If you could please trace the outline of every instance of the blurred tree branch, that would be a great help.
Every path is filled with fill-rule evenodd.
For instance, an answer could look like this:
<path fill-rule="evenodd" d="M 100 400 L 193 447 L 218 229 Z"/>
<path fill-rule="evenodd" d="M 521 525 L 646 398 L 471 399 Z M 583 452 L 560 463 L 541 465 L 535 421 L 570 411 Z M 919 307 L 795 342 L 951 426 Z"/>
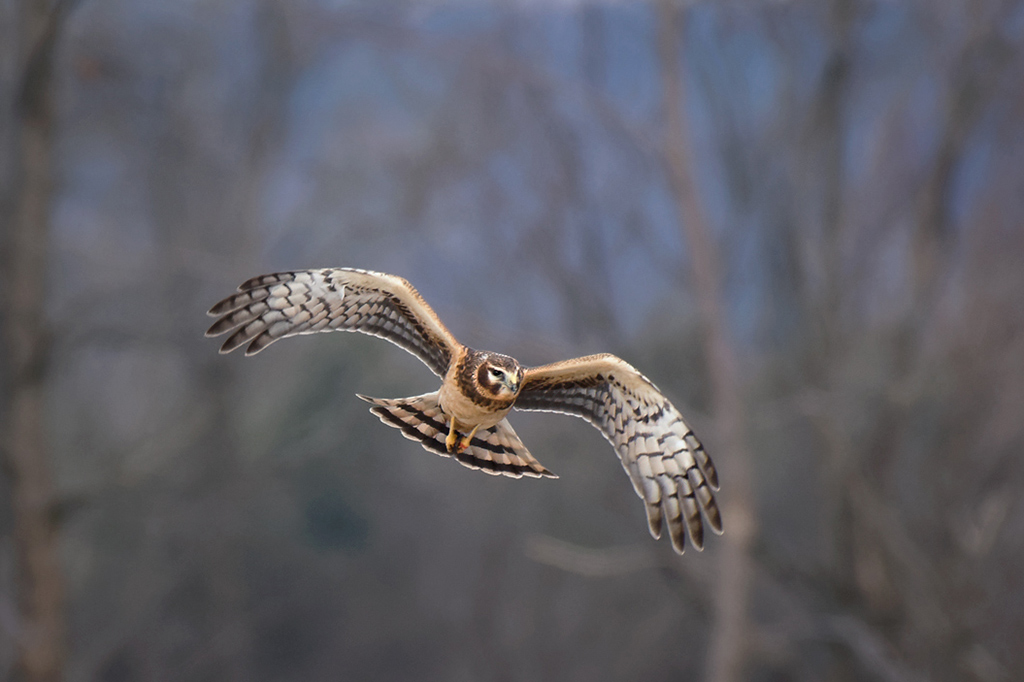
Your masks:
<path fill-rule="evenodd" d="M 707 359 L 718 442 L 722 455 L 716 455 L 723 464 L 723 482 L 727 487 L 722 506 L 727 531 L 721 556 L 722 568 L 716 587 L 714 617 L 706 674 L 711 682 L 735 682 L 742 678 L 748 653 L 747 644 L 749 633 L 748 603 L 751 577 L 750 550 L 756 533 L 748 455 L 744 441 L 745 426 L 737 357 L 731 339 L 724 303 L 721 259 L 694 181 L 694 158 L 691 142 L 693 138 L 687 111 L 685 69 L 680 67 L 681 51 L 680 35 L 685 33 L 685 17 L 674 0 L 660 0 L 658 7 L 658 51 L 662 75 L 665 139 L 664 149 L 669 179 L 689 249 L 693 285 L 704 331 L 705 355 Z"/>
<path fill-rule="evenodd" d="M 564 571 L 588 577 L 603 577 L 626 574 L 666 565 L 648 545 L 637 546 L 615 547 L 597 549 L 584 547 L 545 535 L 533 535 L 528 538 L 524 550 L 527 557 L 534 561 L 554 567 Z"/>

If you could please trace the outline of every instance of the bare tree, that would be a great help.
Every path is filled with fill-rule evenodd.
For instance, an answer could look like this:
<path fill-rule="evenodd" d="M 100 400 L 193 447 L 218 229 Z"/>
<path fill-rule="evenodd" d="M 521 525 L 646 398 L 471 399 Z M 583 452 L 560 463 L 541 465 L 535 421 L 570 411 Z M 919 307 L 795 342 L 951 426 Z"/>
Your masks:
<path fill-rule="evenodd" d="M 464 3 L 365 3 L 339 8 L 271 0 L 218 0 L 133 14 L 94 3 L 62 44 L 59 110 L 18 107 L 15 129 L 0 108 L 0 137 L 18 142 L 3 163 L 4 317 L 4 377 L 5 456 L 16 475 L 11 439 L 19 432 L 52 463 L 61 487 L 86 502 L 60 529 L 69 629 L 68 680 L 455 678 L 488 680 L 690 678 L 828 680 L 1008 680 L 1020 677 L 1019 575 L 1022 525 L 1019 405 L 1024 401 L 1020 259 L 1021 51 L 1006 12 L 1019 3 L 992 1 L 899 5 L 844 0 L 778 3 L 492 3 L 484 21 Z M 725 536 L 684 560 L 636 533 L 643 519 L 613 454 L 587 425 L 539 415 L 517 415 L 524 441 L 563 478 L 549 485 L 480 477 L 377 430 L 350 390 L 395 394 L 432 381 L 410 355 L 362 337 L 297 339 L 252 359 L 222 358 L 202 337 L 205 307 L 240 280 L 261 270 L 320 264 L 391 268 L 413 280 L 459 336 L 534 362 L 605 349 L 629 358 L 685 406 L 721 466 Z M 25 189 L 39 184 L 40 142 L 26 127 L 59 120 L 59 197 L 29 204 Z M 0 2 L 0 78 L 25 69 L 35 45 Z M 29 206 L 57 206 L 54 232 L 15 230 Z M 34 517 L 55 558 L 52 484 Z M 11 583 L 8 556 L 27 559 L 19 537 L 0 543 L 0 582 Z M 74 277 L 44 277 L 47 260 L 69 264 Z M 32 429 L 13 429 L 16 404 L 35 419 Z M 15 632 L 15 610 L 0 602 L 0 627 Z M 60 331 L 48 349 L 44 306 Z M 0 656 L 12 657 L 13 637 L 0 637 Z"/>

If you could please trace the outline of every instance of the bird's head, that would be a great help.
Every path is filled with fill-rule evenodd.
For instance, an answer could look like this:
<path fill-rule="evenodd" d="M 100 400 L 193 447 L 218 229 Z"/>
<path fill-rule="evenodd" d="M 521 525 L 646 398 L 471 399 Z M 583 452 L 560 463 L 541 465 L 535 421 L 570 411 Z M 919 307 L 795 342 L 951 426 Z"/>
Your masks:
<path fill-rule="evenodd" d="M 524 373 L 522 366 L 515 359 L 508 356 L 495 353 L 488 352 L 480 354 L 480 361 L 476 371 L 476 379 L 481 391 L 489 397 L 497 399 L 508 399 L 516 397 L 519 391 Z"/>

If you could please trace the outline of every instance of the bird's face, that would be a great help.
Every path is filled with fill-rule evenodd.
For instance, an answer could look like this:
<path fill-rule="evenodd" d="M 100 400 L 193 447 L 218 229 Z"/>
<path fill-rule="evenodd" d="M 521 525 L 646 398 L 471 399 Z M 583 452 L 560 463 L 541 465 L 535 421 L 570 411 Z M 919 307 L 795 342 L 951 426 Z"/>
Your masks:
<path fill-rule="evenodd" d="M 482 355 L 481 361 L 477 370 L 477 382 L 482 392 L 489 397 L 499 399 L 505 399 L 514 398 L 518 393 L 521 386 L 524 370 L 516 360 L 508 356 L 492 353 L 487 353 Z"/>

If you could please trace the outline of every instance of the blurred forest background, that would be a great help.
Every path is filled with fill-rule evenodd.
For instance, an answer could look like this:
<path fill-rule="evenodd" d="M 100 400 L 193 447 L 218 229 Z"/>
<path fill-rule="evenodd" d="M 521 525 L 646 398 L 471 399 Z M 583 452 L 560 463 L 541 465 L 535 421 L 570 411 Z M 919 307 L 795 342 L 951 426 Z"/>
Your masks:
<path fill-rule="evenodd" d="M 425 680 L 1002 681 L 1024 680 L 1024 2 L 996 0 L 728 0 L 721 2 L 371 0 L 0 0 L 0 222 L 3 226 L 0 529 L 0 675 L 21 680 Z M 513 414 L 517 432 L 559 481 L 494 479 L 428 453 L 377 422 L 353 393 L 396 398 L 434 389 L 434 376 L 402 350 L 358 334 L 289 339 L 255 358 L 218 355 L 204 311 L 246 278 L 266 271 L 347 265 L 401 274 L 414 283 L 462 341 L 537 364 L 591 352 L 614 351 L 654 379 L 695 426 L 720 468 L 725 535 L 681 557 L 647 535 L 644 513 L 610 447 L 585 422 L 551 415 Z"/>

